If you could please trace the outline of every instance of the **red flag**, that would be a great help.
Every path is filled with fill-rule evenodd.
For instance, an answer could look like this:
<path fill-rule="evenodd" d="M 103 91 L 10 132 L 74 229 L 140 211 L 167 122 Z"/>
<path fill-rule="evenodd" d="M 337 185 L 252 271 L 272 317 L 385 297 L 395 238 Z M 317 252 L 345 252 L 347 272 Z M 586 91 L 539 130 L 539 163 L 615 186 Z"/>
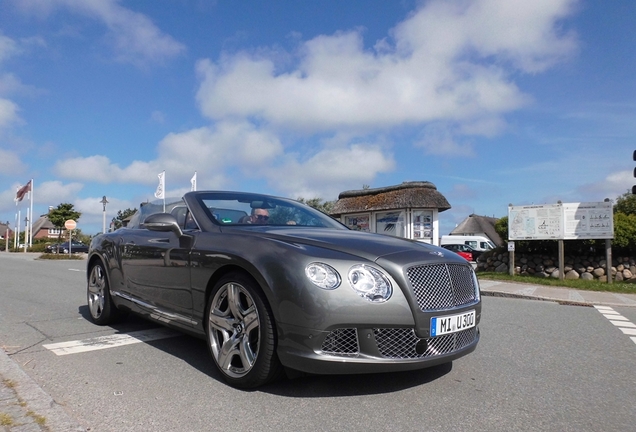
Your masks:
<path fill-rule="evenodd" d="M 27 184 L 18 189 L 18 190 L 16 194 L 15 201 L 18 202 L 22 201 L 24 197 L 27 193 L 31 191 L 31 182 L 30 180 Z"/>

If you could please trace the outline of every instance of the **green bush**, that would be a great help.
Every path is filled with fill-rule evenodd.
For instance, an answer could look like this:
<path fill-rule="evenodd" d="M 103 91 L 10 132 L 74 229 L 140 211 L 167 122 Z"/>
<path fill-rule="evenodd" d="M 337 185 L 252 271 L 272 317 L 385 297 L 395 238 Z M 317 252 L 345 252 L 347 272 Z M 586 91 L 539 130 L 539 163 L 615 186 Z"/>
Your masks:
<path fill-rule="evenodd" d="M 82 260 L 85 258 L 86 254 L 53 254 L 45 253 L 41 255 L 38 259 L 59 260 Z"/>

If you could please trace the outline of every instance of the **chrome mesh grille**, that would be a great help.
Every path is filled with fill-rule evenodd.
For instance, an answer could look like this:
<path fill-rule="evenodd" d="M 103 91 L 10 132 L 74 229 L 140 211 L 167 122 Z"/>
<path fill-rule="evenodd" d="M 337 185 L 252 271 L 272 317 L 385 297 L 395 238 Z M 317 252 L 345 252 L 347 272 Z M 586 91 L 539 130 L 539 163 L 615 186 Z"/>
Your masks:
<path fill-rule="evenodd" d="M 456 333 L 425 339 L 421 339 L 416 336 L 413 328 L 388 328 L 386 329 L 374 329 L 374 333 L 378 348 L 382 356 L 389 358 L 402 359 L 423 358 L 452 353 L 465 347 L 474 342 L 477 336 L 477 328 L 471 328 Z"/>
<path fill-rule="evenodd" d="M 357 334 L 357 330 L 354 328 L 342 328 L 331 331 L 327 336 L 323 342 L 321 349 L 323 353 L 337 355 L 354 356 L 359 354 L 359 347 Z"/>
<path fill-rule="evenodd" d="M 448 309 L 465 305 L 475 301 L 477 288 L 474 283 L 473 272 L 471 266 L 459 264 L 436 264 L 411 267 L 407 271 L 407 276 L 420 309 L 424 312 L 434 310 Z"/>

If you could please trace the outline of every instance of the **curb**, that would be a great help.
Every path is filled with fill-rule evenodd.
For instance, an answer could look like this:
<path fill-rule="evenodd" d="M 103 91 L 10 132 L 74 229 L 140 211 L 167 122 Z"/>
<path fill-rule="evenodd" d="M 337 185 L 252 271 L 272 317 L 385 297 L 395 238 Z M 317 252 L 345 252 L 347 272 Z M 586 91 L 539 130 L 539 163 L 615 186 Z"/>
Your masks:
<path fill-rule="evenodd" d="M 509 298 L 532 300 L 556 302 L 562 305 L 575 306 L 589 307 L 593 307 L 595 304 L 588 302 L 582 302 L 572 301 L 554 298 L 536 296 L 532 296 L 519 294 L 491 291 L 481 291 L 482 296 Z"/>
<path fill-rule="evenodd" d="M 6 354 L 4 350 L 0 348 L 0 377 L 2 381 L 0 385 L 5 395 L 10 395 L 9 390 L 13 392 L 13 400 L 9 399 L 1 401 L 12 408 L 12 414 L 20 418 L 11 418 L 17 422 L 15 426 L 5 427 L 7 431 L 15 430 L 26 431 L 41 431 L 78 432 L 87 430 L 72 419 L 62 406 L 56 402 L 25 372 Z M 40 425 L 34 421 L 34 415 L 44 419 L 44 424 Z M 6 385 L 7 381 L 11 382 L 11 386 Z"/>

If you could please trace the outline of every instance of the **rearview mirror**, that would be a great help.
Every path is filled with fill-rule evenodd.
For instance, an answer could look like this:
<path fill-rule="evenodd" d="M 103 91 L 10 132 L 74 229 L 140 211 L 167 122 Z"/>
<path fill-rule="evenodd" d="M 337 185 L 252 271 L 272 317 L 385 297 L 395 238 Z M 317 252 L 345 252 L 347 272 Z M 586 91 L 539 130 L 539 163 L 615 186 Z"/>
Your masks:
<path fill-rule="evenodd" d="M 143 223 L 141 227 L 152 231 L 167 232 L 171 232 L 175 233 L 178 237 L 182 237 L 183 233 L 175 217 L 168 213 L 156 213 L 148 216 Z"/>

